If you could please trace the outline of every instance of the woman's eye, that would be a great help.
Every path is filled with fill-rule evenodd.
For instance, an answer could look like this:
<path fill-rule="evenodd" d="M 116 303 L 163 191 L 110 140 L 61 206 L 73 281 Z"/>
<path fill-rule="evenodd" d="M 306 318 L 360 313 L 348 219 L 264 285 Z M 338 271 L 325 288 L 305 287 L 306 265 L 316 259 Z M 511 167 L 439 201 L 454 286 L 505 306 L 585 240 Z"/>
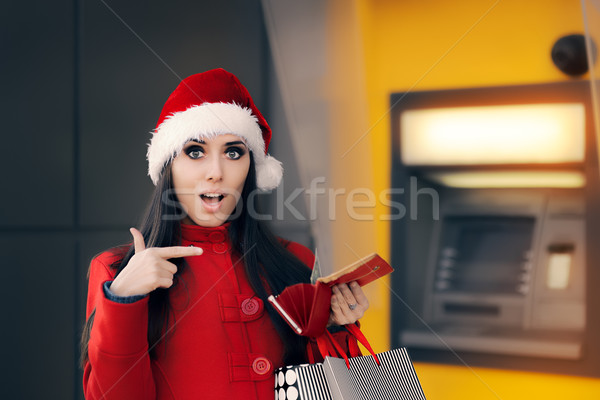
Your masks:
<path fill-rule="evenodd" d="M 193 159 L 197 159 L 201 158 L 204 154 L 203 149 L 197 146 L 193 146 L 187 149 L 186 148 L 186 153 L 189 157 Z"/>
<path fill-rule="evenodd" d="M 244 151 L 242 149 L 236 148 L 229 148 L 231 149 L 227 149 L 226 153 L 227 157 L 231 159 L 236 160 L 240 158 L 244 155 Z"/>

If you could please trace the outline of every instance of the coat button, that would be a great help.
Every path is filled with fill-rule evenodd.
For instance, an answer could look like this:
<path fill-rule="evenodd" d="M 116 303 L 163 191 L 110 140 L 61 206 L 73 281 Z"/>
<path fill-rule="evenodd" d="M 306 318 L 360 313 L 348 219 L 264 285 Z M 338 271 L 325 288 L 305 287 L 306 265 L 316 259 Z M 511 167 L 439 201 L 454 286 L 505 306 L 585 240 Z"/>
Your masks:
<path fill-rule="evenodd" d="M 257 357 L 254 361 L 252 365 L 253 371 L 259 375 L 264 375 L 268 373 L 271 369 L 271 364 L 269 360 L 267 358 L 263 357 Z"/>
<path fill-rule="evenodd" d="M 210 242 L 215 243 L 220 243 L 224 241 L 225 240 L 225 236 L 222 232 L 218 231 L 214 231 L 216 232 L 212 232 L 209 234 L 209 238 Z"/>
<path fill-rule="evenodd" d="M 258 300 L 254 298 L 249 298 L 242 301 L 241 307 L 242 311 L 245 315 L 250 316 L 255 315 L 259 310 L 260 306 Z"/>
<path fill-rule="evenodd" d="M 228 251 L 229 250 L 229 246 L 226 242 L 223 242 L 219 243 L 214 243 L 212 246 L 213 251 L 218 254 L 222 254 Z"/>

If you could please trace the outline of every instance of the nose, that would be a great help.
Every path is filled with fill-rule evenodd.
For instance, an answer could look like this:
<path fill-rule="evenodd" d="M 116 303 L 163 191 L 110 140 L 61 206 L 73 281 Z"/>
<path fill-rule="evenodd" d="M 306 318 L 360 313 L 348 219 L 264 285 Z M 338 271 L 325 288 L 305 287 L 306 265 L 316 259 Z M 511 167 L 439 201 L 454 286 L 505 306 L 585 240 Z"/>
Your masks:
<path fill-rule="evenodd" d="M 218 157 L 211 157 L 207 166 L 208 170 L 207 171 L 206 178 L 208 181 L 217 182 L 221 181 L 223 178 L 223 167 L 221 164 L 222 160 Z"/>

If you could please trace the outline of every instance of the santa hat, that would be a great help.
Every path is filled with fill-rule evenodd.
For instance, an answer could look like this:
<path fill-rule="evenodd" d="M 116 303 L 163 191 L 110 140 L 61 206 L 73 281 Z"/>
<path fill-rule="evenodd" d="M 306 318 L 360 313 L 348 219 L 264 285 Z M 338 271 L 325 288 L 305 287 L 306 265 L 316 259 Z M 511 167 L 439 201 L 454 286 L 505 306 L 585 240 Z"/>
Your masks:
<path fill-rule="evenodd" d="M 181 152 L 185 144 L 191 140 L 209 139 L 218 135 L 231 134 L 241 137 L 254 156 L 258 189 L 267 190 L 276 188 L 281 181 L 283 171 L 281 163 L 267 153 L 272 134 L 270 127 L 254 103 L 248 91 L 234 75 L 222 69 L 216 69 L 190 76 L 182 81 L 166 101 L 149 145 L 147 154 L 148 164 L 148 174 L 156 186 L 166 165 Z"/>

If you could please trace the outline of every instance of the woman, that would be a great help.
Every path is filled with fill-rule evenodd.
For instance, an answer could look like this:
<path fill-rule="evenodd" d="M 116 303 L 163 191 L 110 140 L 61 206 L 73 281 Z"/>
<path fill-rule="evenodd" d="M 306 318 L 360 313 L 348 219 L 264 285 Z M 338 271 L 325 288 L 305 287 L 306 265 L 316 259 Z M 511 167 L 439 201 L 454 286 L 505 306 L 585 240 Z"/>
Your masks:
<path fill-rule="evenodd" d="M 282 365 L 306 362 L 315 346 L 293 332 L 265 300 L 269 294 L 279 294 L 286 286 L 308 281 L 314 257 L 305 246 L 276 238 L 248 212 L 245 201 L 254 190 L 271 190 L 279 185 L 282 175 L 281 164 L 266 153 L 271 137 L 271 130 L 244 87 L 234 75 L 220 69 L 194 75 L 182 81 L 166 102 L 148 149 L 149 174 L 156 188 L 140 230 L 132 228 L 133 244 L 110 250 L 94 258 L 90 266 L 86 324 L 82 338 L 82 361 L 84 368 L 84 391 L 87 399 L 273 399 L 273 371 Z M 356 322 L 368 307 L 368 302 L 358 285 L 334 287 L 331 301 L 330 332 L 346 348 L 357 345 L 340 325 Z"/>

